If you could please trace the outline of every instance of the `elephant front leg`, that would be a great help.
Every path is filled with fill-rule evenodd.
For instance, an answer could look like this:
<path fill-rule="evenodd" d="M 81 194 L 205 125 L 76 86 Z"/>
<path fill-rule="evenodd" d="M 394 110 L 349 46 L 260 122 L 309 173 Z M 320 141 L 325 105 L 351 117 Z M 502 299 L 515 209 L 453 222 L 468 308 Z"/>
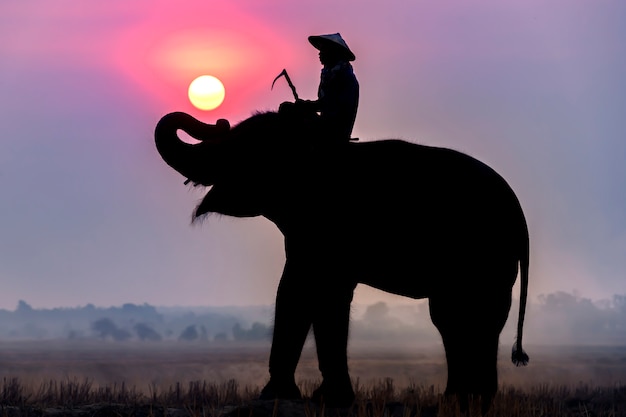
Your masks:
<path fill-rule="evenodd" d="M 260 399 L 301 399 L 301 394 L 295 382 L 295 372 L 304 344 L 312 323 L 310 303 L 306 302 L 307 294 L 302 294 L 302 289 L 289 273 L 286 267 L 278 289 L 275 310 L 275 314 L 272 345 L 270 355 L 269 366 L 270 380 L 262 390 Z"/>
<path fill-rule="evenodd" d="M 355 397 L 348 370 L 347 355 L 347 348 L 349 328 L 349 315 L 353 292 L 353 288 L 340 294 L 322 295 L 319 300 L 313 320 L 313 327 L 320 370 L 323 378 L 322 385 L 313 393 L 312 402 L 323 402 L 330 407 L 348 407 L 352 405 Z M 337 291 L 336 287 L 331 291 Z"/>

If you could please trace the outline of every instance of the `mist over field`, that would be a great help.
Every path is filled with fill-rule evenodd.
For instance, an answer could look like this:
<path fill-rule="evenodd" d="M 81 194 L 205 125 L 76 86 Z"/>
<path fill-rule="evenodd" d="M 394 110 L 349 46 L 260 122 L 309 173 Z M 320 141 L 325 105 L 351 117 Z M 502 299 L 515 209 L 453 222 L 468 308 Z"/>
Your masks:
<path fill-rule="evenodd" d="M 55 405 L 66 407 L 64 390 L 88 389 L 100 393 L 128 393 L 150 399 L 179 398 L 186 407 L 191 400 L 180 392 L 197 393 L 198 388 L 229 384 L 252 398 L 258 398 L 258 390 L 267 383 L 273 309 L 271 305 L 236 307 L 186 307 L 127 304 L 109 307 L 85 306 L 38 309 L 21 300 L 14 310 L 0 310 L 0 374 L 4 379 L 3 391 L 24 393 L 14 402 L 22 404 L 21 398 L 40 398 L 41 393 L 58 389 Z M 528 367 L 515 367 L 510 359 L 518 311 L 518 301 L 514 299 L 509 318 L 500 338 L 498 377 L 503 396 L 495 407 L 532 411 L 540 407 L 558 410 L 542 415 L 571 416 L 583 407 L 593 415 L 623 415 L 626 368 L 626 295 L 615 295 L 609 300 L 595 300 L 558 291 L 529 300 L 524 332 L 525 347 L 531 358 Z M 396 395 L 421 393 L 415 401 L 439 403 L 447 378 L 446 359 L 439 335 L 430 320 L 427 301 L 419 301 L 398 305 L 382 301 L 371 304 L 354 304 L 348 353 L 351 378 L 364 397 L 392 392 Z M 314 341 L 310 336 L 304 347 L 295 376 L 303 394 L 310 396 L 320 379 Z M 94 397 L 86 397 L 82 403 L 92 404 Z"/>
<path fill-rule="evenodd" d="M 107 307 L 97 307 L 91 304 L 83 306 L 37 309 L 21 299 L 14 310 L 0 310 L 0 340 L 45 340 L 56 339 L 85 340 L 92 339 L 122 342 L 139 341 L 157 342 L 170 340 L 184 342 L 200 341 L 209 342 L 250 341 L 270 341 L 273 310 L 271 305 L 239 307 L 173 307 L 129 304 Z M 626 295 L 614 295 L 612 299 L 594 300 L 570 293 L 556 292 L 528 300 L 524 331 L 524 339 L 527 344 L 548 345 L 626 345 Z M 351 340 L 353 344 L 383 342 L 392 344 L 398 342 L 415 344 L 424 343 L 439 343 L 440 337 L 430 319 L 427 301 L 421 300 L 397 305 L 384 302 L 369 304 L 352 304 Z M 519 304 L 514 298 L 508 321 L 500 339 L 503 345 L 513 344 Z"/>

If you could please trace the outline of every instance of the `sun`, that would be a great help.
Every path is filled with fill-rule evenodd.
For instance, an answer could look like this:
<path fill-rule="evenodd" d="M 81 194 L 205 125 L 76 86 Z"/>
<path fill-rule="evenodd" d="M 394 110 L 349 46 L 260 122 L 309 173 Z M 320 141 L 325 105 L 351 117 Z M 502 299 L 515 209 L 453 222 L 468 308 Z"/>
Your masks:
<path fill-rule="evenodd" d="M 197 108 L 201 110 L 213 110 L 221 105 L 225 97 L 225 88 L 221 81 L 216 77 L 209 75 L 202 75 L 193 80 L 190 84 L 188 90 L 189 101 Z"/>

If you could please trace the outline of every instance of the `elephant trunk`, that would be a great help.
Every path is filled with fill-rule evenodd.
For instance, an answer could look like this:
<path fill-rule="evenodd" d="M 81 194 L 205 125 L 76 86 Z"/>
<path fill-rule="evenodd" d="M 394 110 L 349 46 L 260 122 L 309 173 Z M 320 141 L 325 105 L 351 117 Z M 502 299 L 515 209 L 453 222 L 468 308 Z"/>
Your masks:
<path fill-rule="evenodd" d="M 178 172 L 195 183 L 206 185 L 212 185 L 215 181 L 214 176 L 211 172 L 217 172 L 212 163 L 216 159 L 215 148 L 223 142 L 230 129 L 229 121 L 221 119 L 214 125 L 204 123 L 184 112 L 174 112 L 164 115 L 157 124 L 155 130 L 155 141 L 158 152 L 166 163 Z M 178 130 L 182 130 L 200 142 L 196 144 L 186 143 L 178 137 Z M 206 167 L 212 167 L 209 171 Z"/>

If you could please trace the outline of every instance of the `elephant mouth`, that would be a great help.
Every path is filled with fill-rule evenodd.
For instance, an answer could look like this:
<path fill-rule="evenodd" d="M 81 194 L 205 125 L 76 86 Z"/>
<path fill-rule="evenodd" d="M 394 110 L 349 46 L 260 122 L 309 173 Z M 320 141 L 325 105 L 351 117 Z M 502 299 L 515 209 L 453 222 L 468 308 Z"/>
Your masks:
<path fill-rule="evenodd" d="M 224 194 L 221 190 L 222 187 L 214 185 L 207 186 L 208 190 L 194 211 L 193 216 L 194 219 L 200 218 L 207 214 L 214 212 L 218 212 L 219 204 L 217 204 L 221 199 L 220 195 Z"/>
<path fill-rule="evenodd" d="M 253 217 L 262 214 L 261 200 L 244 185 L 242 184 L 237 185 L 232 183 L 218 183 L 212 185 L 196 208 L 193 214 L 193 220 L 197 219 L 211 213 L 218 213 L 230 216 L 241 217 Z"/>

